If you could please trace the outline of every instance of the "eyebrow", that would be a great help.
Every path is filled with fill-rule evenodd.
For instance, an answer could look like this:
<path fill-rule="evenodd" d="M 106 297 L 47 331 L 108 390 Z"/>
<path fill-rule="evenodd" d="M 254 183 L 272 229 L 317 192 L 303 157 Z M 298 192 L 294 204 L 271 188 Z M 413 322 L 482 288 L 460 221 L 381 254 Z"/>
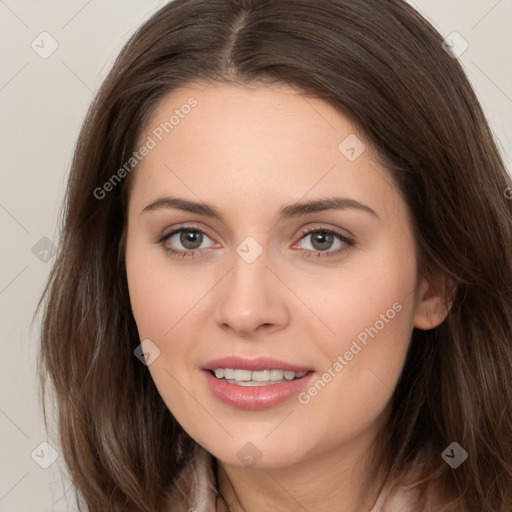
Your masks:
<path fill-rule="evenodd" d="M 306 202 L 298 202 L 282 207 L 276 216 L 277 220 L 283 220 L 307 215 L 313 213 L 330 210 L 335 210 L 356 209 L 367 213 L 379 219 L 379 215 L 370 207 L 353 199 L 340 197 L 328 197 Z M 141 212 L 141 214 L 147 212 L 164 209 L 177 209 L 218 219 L 224 223 L 223 215 L 214 207 L 205 203 L 197 202 L 175 197 L 162 197 L 147 205 Z"/>

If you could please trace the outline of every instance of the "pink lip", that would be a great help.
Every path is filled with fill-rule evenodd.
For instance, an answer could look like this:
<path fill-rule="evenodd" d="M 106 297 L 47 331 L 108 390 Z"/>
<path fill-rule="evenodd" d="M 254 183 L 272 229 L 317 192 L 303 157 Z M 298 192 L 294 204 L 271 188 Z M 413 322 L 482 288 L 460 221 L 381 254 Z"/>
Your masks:
<path fill-rule="evenodd" d="M 269 408 L 285 401 L 293 396 L 296 396 L 312 379 L 316 375 L 313 370 L 301 378 L 281 383 L 259 386 L 241 386 L 236 384 L 232 384 L 224 380 L 216 378 L 207 368 L 202 371 L 205 376 L 209 388 L 214 395 L 222 402 L 228 405 L 236 407 L 240 409 L 257 410 Z M 232 366 L 221 364 L 216 368 L 229 368 Z M 250 368 L 244 368 L 236 364 L 234 368 L 245 369 L 252 369 Z M 278 369 L 272 365 L 269 368 L 268 364 L 265 368 Z"/>
<path fill-rule="evenodd" d="M 203 366 L 202 369 L 209 370 L 214 370 L 218 368 L 244 369 L 254 371 L 269 369 L 270 370 L 274 369 L 286 371 L 302 372 L 311 370 L 311 368 L 301 366 L 289 363 L 270 357 L 260 357 L 252 359 L 247 359 L 235 356 L 230 356 L 210 361 Z"/>
<path fill-rule="evenodd" d="M 316 373 L 311 371 L 299 379 L 292 380 L 275 384 L 269 384 L 265 386 L 240 386 L 237 384 L 231 384 L 225 380 L 216 378 L 211 372 L 211 370 L 203 370 L 202 372 L 206 378 L 206 382 L 212 393 L 222 402 L 233 407 L 240 409 L 260 410 L 273 407 L 295 396 L 311 382 Z"/>
<path fill-rule="evenodd" d="M 311 380 L 315 373 L 313 369 L 269 357 L 260 357 L 252 359 L 248 359 L 235 356 L 229 356 L 210 361 L 204 365 L 202 369 L 210 389 L 217 398 L 224 403 L 238 408 L 256 410 L 268 408 L 276 405 L 299 393 Z M 309 372 L 304 377 L 290 381 L 262 386 L 240 386 L 215 377 L 211 372 L 218 368 L 225 368 L 249 370 L 253 371 L 274 369 L 286 371 L 303 372 Z"/>

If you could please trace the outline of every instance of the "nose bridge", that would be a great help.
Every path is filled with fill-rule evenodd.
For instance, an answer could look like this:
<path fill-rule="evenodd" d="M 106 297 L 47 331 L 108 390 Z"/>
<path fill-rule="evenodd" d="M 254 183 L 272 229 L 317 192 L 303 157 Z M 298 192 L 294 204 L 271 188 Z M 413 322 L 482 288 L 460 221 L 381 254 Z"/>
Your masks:
<path fill-rule="evenodd" d="M 216 309 L 216 320 L 218 324 L 227 325 L 236 331 L 247 334 L 256 329 L 261 325 L 281 325 L 285 323 L 287 316 L 286 309 L 282 296 L 277 289 L 278 285 L 277 280 L 268 267 L 269 262 L 268 253 L 253 237 L 247 237 L 237 246 L 233 258 L 233 267 L 222 289 L 222 293 Z"/>

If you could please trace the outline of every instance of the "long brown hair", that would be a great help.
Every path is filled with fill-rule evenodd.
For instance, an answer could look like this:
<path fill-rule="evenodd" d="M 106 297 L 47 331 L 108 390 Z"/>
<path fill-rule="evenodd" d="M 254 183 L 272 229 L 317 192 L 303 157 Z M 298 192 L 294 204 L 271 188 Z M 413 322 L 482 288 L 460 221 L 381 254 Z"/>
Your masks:
<path fill-rule="evenodd" d="M 162 97 L 176 88 L 199 82 L 288 84 L 307 94 L 324 100 L 350 118 L 373 145 L 403 193 L 410 210 L 419 251 L 420 273 L 433 279 L 441 272 L 458 285 L 448 317 L 439 327 L 426 331 L 415 329 L 403 373 L 394 394 L 389 422 L 379 439 L 386 452 L 379 462 L 390 479 L 404 472 L 421 450 L 430 464 L 416 485 L 426 496 L 431 490 L 448 489 L 441 511 L 511 512 L 512 502 L 512 201 L 506 198 L 512 184 L 476 97 L 458 61 L 443 49 L 441 35 L 403 0 L 174 0 L 152 16 L 125 45 L 89 109 L 76 146 L 68 184 L 58 255 L 39 306 L 44 305 L 39 366 L 43 407 L 50 378 L 56 403 L 61 449 L 80 503 L 90 511 L 157 511 L 194 443 L 168 411 L 148 372 L 132 352 L 141 343 L 130 307 L 124 263 L 124 241 L 129 180 L 120 180 L 100 199 L 96 193 L 132 156 L 142 130 Z M 467 460 L 454 470 L 440 456 L 455 441 L 469 454 Z"/>

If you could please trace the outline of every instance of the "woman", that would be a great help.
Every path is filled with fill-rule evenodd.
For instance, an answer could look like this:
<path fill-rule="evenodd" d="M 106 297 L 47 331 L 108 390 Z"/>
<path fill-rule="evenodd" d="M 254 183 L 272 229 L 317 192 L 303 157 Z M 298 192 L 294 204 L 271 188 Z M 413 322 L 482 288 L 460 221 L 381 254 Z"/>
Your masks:
<path fill-rule="evenodd" d="M 512 374 L 512 204 L 506 195 L 512 185 L 478 102 L 458 62 L 432 27 L 402 0 L 234 1 L 174 0 L 148 20 L 125 46 L 91 106 L 79 137 L 70 176 L 60 251 L 46 289 L 40 365 L 43 393 L 48 376 L 55 389 L 62 449 L 80 501 L 90 511 L 258 510 L 361 511 L 509 511 L 512 506 Z"/>

